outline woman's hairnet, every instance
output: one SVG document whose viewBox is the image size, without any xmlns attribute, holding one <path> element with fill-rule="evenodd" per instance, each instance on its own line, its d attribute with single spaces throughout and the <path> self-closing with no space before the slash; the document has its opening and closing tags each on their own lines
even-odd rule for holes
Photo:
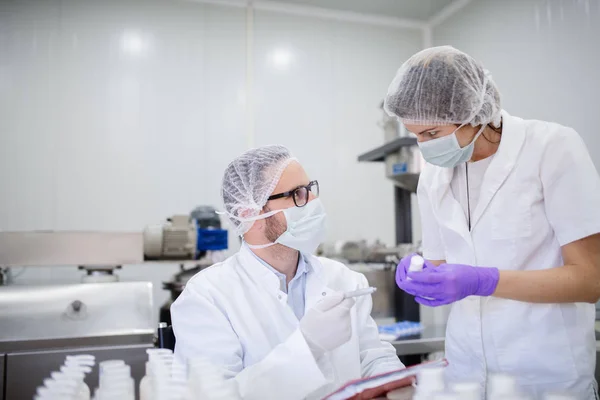
<svg viewBox="0 0 600 400">
<path fill-rule="evenodd" d="M 222 196 L 226 214 L 234 226 L 237 234 L 241 236 L 248 231 L 253 224 L 253 220 L 247 220 L 259 215 L 277 184 L 285 168 L 294 160 L 287 148 L 279 145 L 271 145 L 249 150 L 232 161 L 228 166 L 225 171 L 222 183 Z"/>
<path fill-rule="evenodd" d="M 479 62 L 468 55 L 450 46 L 440 46 L 426 49 L 414 55 L 401 66 L 390 86 L 383 107 L 389 115 L 399 117 L 404 124 L 423 125 L 447 125 L 451 124 L 479 126 L 491 123 L 496 126 L 500 125 L 501 113 L 500 96 L 497 88 L 490 75 Z"/>
</svg>

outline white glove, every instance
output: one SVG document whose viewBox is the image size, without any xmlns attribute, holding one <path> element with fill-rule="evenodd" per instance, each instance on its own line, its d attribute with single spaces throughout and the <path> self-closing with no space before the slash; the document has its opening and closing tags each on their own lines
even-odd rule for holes
<svg viewBox="0 0 600 400">
<path fill-rule="evenodd" d="M 352 335 L 351 310 L 355 303 L 354 299 L 343 299 L 343 293 L 334 293 L 320 301 L 312 308 L 305 315 L 300 322 L 300 329 L 316 359 L 322 356 L 325 352 L 330 351 L 349 341 Z"/>
</svg>

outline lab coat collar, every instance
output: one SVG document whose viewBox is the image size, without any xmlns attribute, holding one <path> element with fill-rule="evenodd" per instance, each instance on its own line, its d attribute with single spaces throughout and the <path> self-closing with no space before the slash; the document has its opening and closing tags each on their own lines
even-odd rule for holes
<svg viewBox="0 0 600 400">
<path fill-rule="evenodd" d="M 256 285 L 264 288 L 264 290 L 274 296 L 278 296 L 280 289 L 280 284 L 277 276 L 260 262 L 249 247 L 243 244 L 238 254 L 239 260 L 239 264 L 244 271 Z M 328 287 L 324 267 L 319 258 L 313 255 L 301 254 L 305 261 L 307 270 L 305 300 L 305 312 L 314 306 L 319 300 L 336 292 Z"/>
<path fill-rule="evenodd" d="M 493 198 L 514 168 L 525 140 L 525 127 L 521 120 L 510 116 L 506 111 L 502 111 L 502 138 L 497 152 L 486 172 L 481 187 L 480 197 L 472 218 L 471 227 L 472 231 L 480 219 Z"/>
<path fill-rule="evenodd" d="M 276 296 L 280 290 L 280 285 L 279 278 L 270 270 L 263 265 L 252 252 L 252 251 L 248 246 L 243 243 L 237 256 L 238 256 L 240 261 L 239 264 L 244 271 L 257 286 L 261 286 L 268 292 Z"/>
<path fill-rule="evenodd" d="M 478 203 L 471 220 L 471 231 L 475 227 L 497 191 L 513 169 L 525 139 L 525 129 L 520 119 L 510 116 L 506 111 L 502 111 L 503 131 L 500 145 L 485 174 Z M 427 165 L 426 168 L 432 168 L 431 191 L 431 200 L 434 212 L 441 223 L 465 237 L 471 237 L 462 209 L 451 193 L 450 184 L 453 176 L 454 168 L 445 168 Z"/>
<path fill-rule="evenodd" d="M 242 267 L 256 285 L 263 287 L 268 292 L 272 294 L 277 295 L 280 290 L 280 282 L 278 277 L 270 269 L 265 267 L 257 257 L 247 245 L 242 244 L 238 256 Z M 315 288 L 323 289 L 320 293 L 324 292 L 323 285 L 324 287 L 322 272 L 323 274 L 323 266 L 316 256 L 302 254 L 299 256 L 304 258 L 307 283 L 306 296 L 305 302 L 307 306 L 311 298 L 310 294 L 319 290 Z"/>
</svg>

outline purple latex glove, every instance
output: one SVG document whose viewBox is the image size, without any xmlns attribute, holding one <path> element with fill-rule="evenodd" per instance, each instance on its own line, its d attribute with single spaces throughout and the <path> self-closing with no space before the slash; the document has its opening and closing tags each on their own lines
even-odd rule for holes
<svg viewBox="0 0 600 400">
<path fill-rule="evenodd" d="M 407 281 L 407 275 L 408 271 L 411 261 L 412 257 L 418 254 L 414 253 L 401 259 L 400 263 L 397 266 L 396 273 L 396 277 L 395 277 L 397 285 L 400 287 L 401 283 Z M 426 260 L 425 261 L 423 267 L 423 271 L 431 268 L 435 268 L 435 265 Z"/>
<path fill-rule="evenodd" d="M 408 278 L 398 285 L 402 290 L 415 296 L 417 302 L 424 305 L 433 307 L 453 303 L 471 295 L 484 296 L 491 296 L 496 289 L 499 279 L 499 272 L 498 268 L 477 267 L 459 264 L 444 264 L 419 272 L 409 272 Z"/>
</svg>

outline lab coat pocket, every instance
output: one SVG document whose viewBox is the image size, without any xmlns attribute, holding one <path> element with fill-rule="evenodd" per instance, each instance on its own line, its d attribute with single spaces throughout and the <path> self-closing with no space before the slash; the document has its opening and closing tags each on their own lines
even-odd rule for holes
<svg viewBox="0 0 600 400">
<path fill-rule="evenodd" d="M 491 210 L 492 224 L 491 238 L 495 240 L 500 240 L 522 238 L 531 236 L 533 231 L 532 226 L 531 202 L 524 192 L 523 194 L 508 198 L 498 198 L 494 199 L 493 206 Z"/>
<path fill-rule="evenodd" d="M 577 377 L 577 370 L 571 347 L 571 343 L 559 305 L 555 304 L 531 304 L 518 302 L 510 300 L 502 300 L 502 315 L 511 316 L 497 325 L 492 334 L 495 342 L 494 350 L 500 370 L 518 377 L 520 384 L 540 384 L 575 381 Z"/>
</svg>

